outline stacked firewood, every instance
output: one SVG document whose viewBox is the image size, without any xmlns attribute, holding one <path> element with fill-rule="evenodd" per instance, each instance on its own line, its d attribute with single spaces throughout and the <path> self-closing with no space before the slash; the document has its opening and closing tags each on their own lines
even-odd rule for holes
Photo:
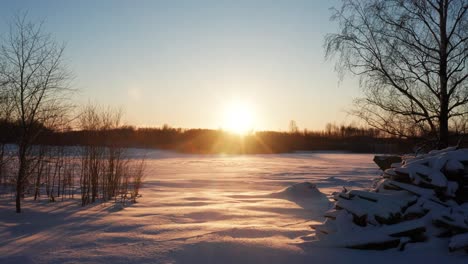
<svg viewBox="0 0 468 264">
<path fill-rule="evenodd" d="M 447 244 L 450 251 L 468 249 L 468 149 L 447 148 L 443 150 L 434 151 L 427 154 L 415 156 L 404 156 L 400 158 L 390 157 L 376 157 L 375 161 L 384 171 L 381 178 L 377 180 L 372 189 L 368 191 L 358 190 L 349 191 L 345 189 L 341 192 L 333 194 L 334 207 L 325 213 L 326 221 L 321 224 L 312 226 L 320 243 L 343 247 L 363 249 L 377 249 L 398 248 L 402 250 L 410 246 L 415 246 L 419 242 L 439 244 Z M 394 163 L 387 163 L 390 159 Z"/>
</svg>

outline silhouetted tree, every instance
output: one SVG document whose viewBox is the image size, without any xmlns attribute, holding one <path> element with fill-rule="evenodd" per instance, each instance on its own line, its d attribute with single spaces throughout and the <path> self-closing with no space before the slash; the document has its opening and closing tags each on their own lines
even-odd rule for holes
<svg viewBox="0 0 468 264">
<path fill-rule="evenodd" d="M 88 104 L 81 112 L 79 119 L 79 127 L 86 132 L 85 139 L 87 140 L 82 148 L 81 159 L 80 185 L 82 206 L 96 202 L 99 198 L 104 201 L 121 198 L 123 202 L 128 198 L 135 202 L 143 180 L 145 159 L 138 161 L 130 159 L 126 154 L 126 149 L 122 146 L 121 137 L 129 131 L 128 127 L 122 126 L 121 122 L 123 110 L 109 108 L 103 109 L 96 105 Z M 131 127 L 130 131 L 134 131 Z"/>
<path fill-rule="evenodd" d="M 468 2 L 464 0 L 343 0 L 341 9 L 334 9 L 332 20 L 339 22 L 339 33 L 327 35 L 325 43 L 327 56 L 338 55 L 337 69 L 350 72 L 359 76 L 365 89 L 365 97 L 357 100 L 357 108 L 355 113 L 370 125 L 391 134 L 402 136 L 424 135 L 439 141 L 438 148 L 448 145 L 450 126 L 454 126 L 454 122 L 467 113 L 468 93 L 467 81 L 468 77 L 467 59 L 468 55 Z"/>
<path fill-rule="evenodd" d="M 299 131 L 299 126 L 298 128 L 297 124 L 295 120 L 290 120 L 289 125 L 289 132 L 292 133 L 298 133 Z"/>
<path fill-rule="evenodd" d="M 1 43 L 0 50 L 0 78 L 3 82 L 2 94 L 6 95 L 11 105 L 11 119 L 19 121 L 20 133 L 18 141 L 18 171 L 16 179 L 16 212 L 21 213 L 21 198 L 29 168 L 32 146 L 34 141 L 46 126 L 54 126 L 60 121 L 69 108 L 67 95 L 70 90 L 67 84 L 70 76 L 63 63 L 63 56 L 64 46 L 59 44 L 48 34 L 43 32 L 42 24 L 27 21 L 27 16 L 25 14 L 15 16 L 8 33 Z"/>
<path fill-rule="evenodd" d="M 81 159 L 81 165 L 80 182 L 82 206 L 86 205 L 90 203 L 94 203 L 98 196 L 99 181 L 104 173 L 104 161 L 105 149 L 104 145 L 97 141 L 100 131 L 103 129 L 104 123 L 102 119 L 103 116 L 96 105 L 89 104 L 84 107 L 80 114 L 79 121 L 79 125 L 81 129 L 87 132 L 87 140 L 86 145 L 82 148 Z"/>
<path fill-rule="evenodd" d="M 11 114 L 12 104 L 9 96 L 8 95 L 7 86 L 5 86 L 9 83 L 2 78 L 0 81 L 0 125 L 2 128 L 0 132 L 0 184 L 6 182 L 6 173 L 5 173 L 7 161 L 9 160 L 6 151 L 6 145 L 10 136 L 12 131 L 8 128 L 11 124 Z"/>
</svg>

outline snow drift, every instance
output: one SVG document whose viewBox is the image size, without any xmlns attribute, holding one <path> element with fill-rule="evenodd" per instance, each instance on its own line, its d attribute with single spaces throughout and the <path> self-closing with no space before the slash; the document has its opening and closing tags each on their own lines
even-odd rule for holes
<svg viewBox="0 0 468 264">
<path fill-rule="evenodd" d="M 294 202 L 299 205 L 305 209 L 326 209 L 328 207 L 329 203 L 327 196 L 321 192 L 319 190 L 316 185 L 310 182 L 300 182 L 287 187 L 282 190 L 278 192 L 273 193 L 269 196 L 273 198 L 284 199 Z"/>
<path fill-rule="evenodd" d="M 314 184 L 310 182 L 300 182 L 302 183 L 297 183 L 287 187 L 280 191 L 275 193 L 271 194 L 271 196 L 276 198 L 293 199 L 321 199 L 326 198 L 325 194 L 321 193 L 315 184 Z"/>
</svg>

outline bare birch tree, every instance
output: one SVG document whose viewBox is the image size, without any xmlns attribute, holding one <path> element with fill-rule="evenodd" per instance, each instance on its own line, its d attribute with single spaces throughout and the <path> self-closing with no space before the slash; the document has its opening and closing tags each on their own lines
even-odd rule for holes
<svg viewBox="0 0 468 264">
<path fill-rule="evenodd" d="M 438 141 L 438 147 L 448 146 L 449 130 L 456 126 L 457 121 L 467 113 L 468 95 L 468 2 L 464 0 L 343 0 L 341 8 L 334 10 L 333 20 L 338 22 L 340 30 L 337 34 L 329 34 L 326 38 L 325 44 L 327 56 L 338 55 L 337 69 L 350 72 L 361 77 L 361 83 L 364 88 L 365 96 L 356 100 L 357 106 L 355 113 L 370 125 L 391 134 L 406 137 L 416 135 L 423 135 Z"/>
<path fill-rule="evenodd" d="M 24 189 L 31 156 L 32 147 L 37 138 L 46 126 L 55 126 L 69 110 L 69 92 L 73 91 L 69 87 L 70 75 L 64 64 L 63 59 L 64 46 L 57 43 L 50 34 L 44 32 L 42 23 L 33 23 L 28 21 L 26 13 L 15 16 L 6 35 L 2 40 L 0 48 L 0 78 L 3 82 L 3 90 L 12 104 L 11 118 L 19 123 L 20 129 L 18 144 L 18 169 L 16 181 L 16 212 L 21 213 L 21 199 Z"/>
</svg>

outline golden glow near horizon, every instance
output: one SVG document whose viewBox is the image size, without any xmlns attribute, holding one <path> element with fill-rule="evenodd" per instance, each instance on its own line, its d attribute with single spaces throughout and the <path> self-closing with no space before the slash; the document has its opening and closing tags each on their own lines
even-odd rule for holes
<svg viewBox="0 0 468 264">
<path fill-rule="evenodd" d="M 224 117 L 224 124 L 223 128 L 235 133 L 243 135 L 253 130 L 254 120 L 254 115 L 253 110 L 251 106 L 244 102 L 233 102 L 226 106 Z"/>
</svg>

